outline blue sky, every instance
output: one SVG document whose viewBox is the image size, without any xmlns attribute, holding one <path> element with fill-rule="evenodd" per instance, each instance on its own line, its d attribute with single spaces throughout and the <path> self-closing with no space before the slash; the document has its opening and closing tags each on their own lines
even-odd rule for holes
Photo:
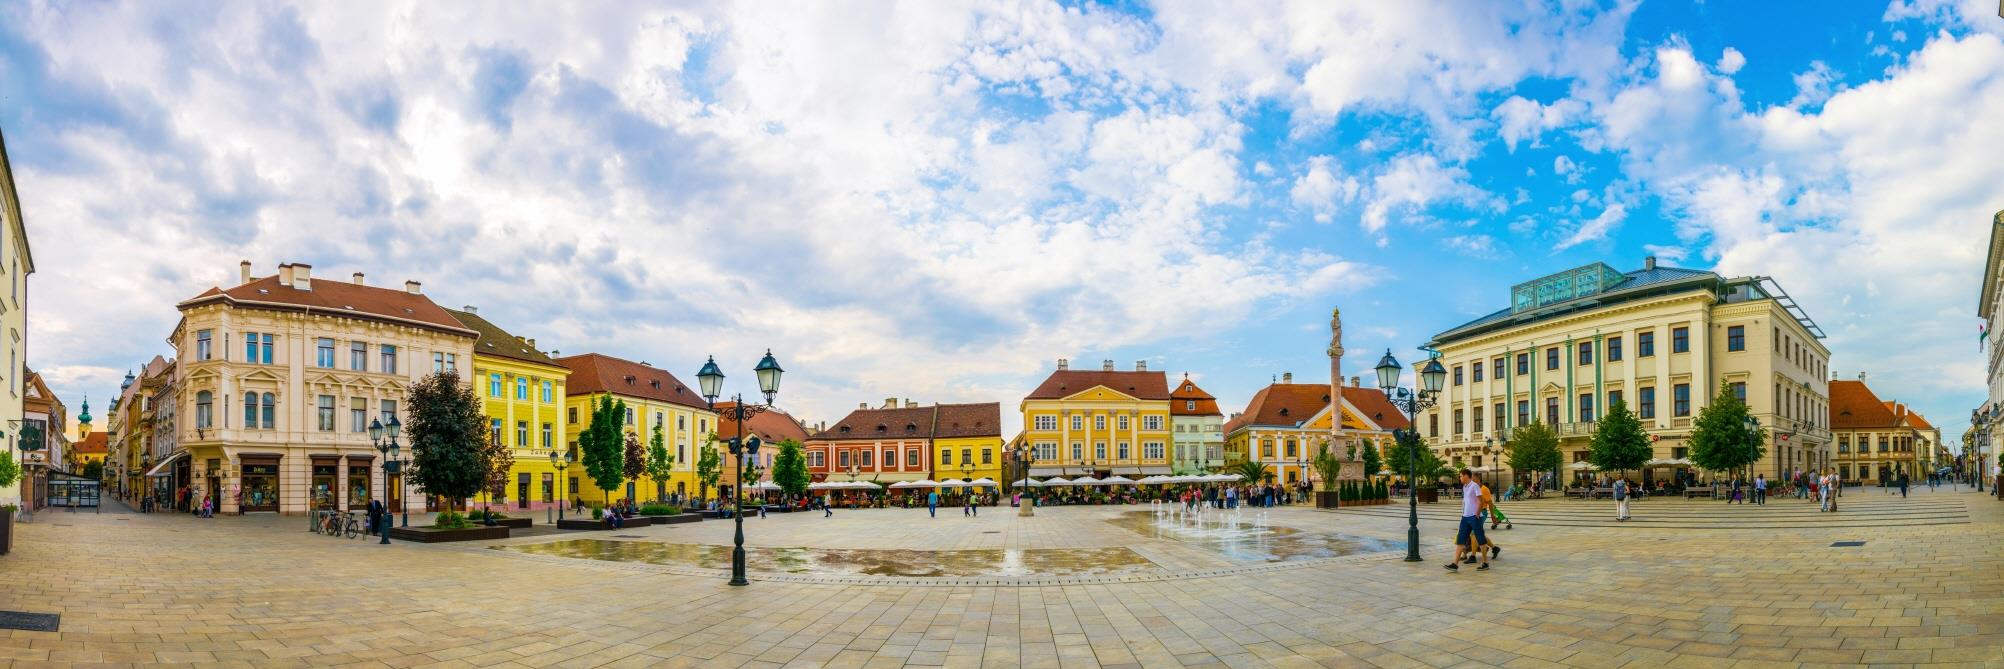
<svg viewBox="0 0 2004 669">
<path fill-rule="evenodd" d="M 1352 374 L 1390 347 L 1409 360 L 1428 335 L 1504 305 L 1509 284 L 1593 261 L 1631 270 L 1653 253 L 1665 264 L 1775 277 L 1827 331 L 1837 374 L 1869 372 L 1880 395 L 1910 402 L 1953 434 L 1984 393 L 1973 308 L 1989 215 L 2004 206 L 2004 126 L 1985 116 L 2004 106 L 2004 29 L 1990 0 L 1904 0 L 1880 3 L 1566 2 L 1547 3 L 877 3 L 548 6 L 256 4 L 192 13 L 169 3 L 11 3 L 0 9 L 0 109 L 37 257 L 30 360 L 66 398 L 110 396 L 125 371 L 162 352 L 180 300 L 234 277 L 236 262 L 307 262 L 329 277 L 361 271 L 383 286 L 417 278 L 446 306 L 465 305 L 565 353 L 599 350 L 691 373 L 708 353 L 742 374 L 768 345 L 791 370 L 781 404 L 814 421 L 884 397 L 1014 404 L 1061 358 L 1188 372 L 1234 409 L 1278 373 L 1320 374 L 1328 309 L 1344 308 Z"/>
</svg>

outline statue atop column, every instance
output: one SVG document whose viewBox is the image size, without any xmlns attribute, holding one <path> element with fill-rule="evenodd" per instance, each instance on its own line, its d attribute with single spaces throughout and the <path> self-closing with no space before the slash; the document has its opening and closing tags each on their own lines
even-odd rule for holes
<svg viewBox="0 0 2004 669">
<path fill-rule="evenodd" d="M 1329 385 L 1331 430 L 1327 444 L 1332 453 L 1343 460 L 1341 474 L 1338 478 L 1344 480 L 1363 479 L 1362 464 L 1358 454 L 1353 449 L 1354 445 L 1347 435 L 1343 421 L 1344 378 L 1341 369 L 1341 359 L 1344 354 L 1340 308 L 1334 308 L 1330 322 L 1331 342 L 1327 350 L 1331 365 Z"/>
</svg>

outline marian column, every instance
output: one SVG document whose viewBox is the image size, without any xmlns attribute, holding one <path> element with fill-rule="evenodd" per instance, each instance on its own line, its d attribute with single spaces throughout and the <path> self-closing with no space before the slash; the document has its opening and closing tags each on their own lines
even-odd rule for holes
<svg viewBox="0 0 2004 669">
<path fill-rule="evenodd" d="M 1331 373 L 1329 385 L 1331 402 L 1331 429 L 1329 447 L 1332 452 L 1345 460 L 1339 479 L 1361 479 L 1363 475 L 1361 462 L 1349 452 L 1350 443 L 1343 425 L 1343 392 L 1344 378 L 1341 371 L 1341 359 L 1344 353 L 1342 342 L 1342 327 L 1339 308 L 1333 310 L 1330 324 L 1332 337 L 1327 353 L 1330 359 Z"/>
</svg>

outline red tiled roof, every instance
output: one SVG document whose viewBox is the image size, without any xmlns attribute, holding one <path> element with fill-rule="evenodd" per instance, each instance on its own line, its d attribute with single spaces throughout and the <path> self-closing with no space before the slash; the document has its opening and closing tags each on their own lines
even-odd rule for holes
<svg viewBox="0 0 2004 669">
<path fill-rule="evenodd" d="M 71 452 L 76 453 L 108 453 L 108 440 L 107 433 L 102 431 L 94 431 L 86 435 L 83 440 L 72 445 Z"/>
<path fill-rule="evenodd" d="M 746 435 L 756 435 L 763 441 L 773 444 L 789 439 L 801 442 L 807 441 L 807 433 L 789 414 L 773 409 L 767 410 L 751 417 L 746 426 Z M 720 415 L 716 434 L 721 437 L 735 437 L 737 433 L 737 422 L 727 410 L 736 406 L 735 402 L 721 401 L 715 406 Z"/>
<path fill-rule="evenodd" d="M 934 429 L 935 438 L 1001 437 L 1001 411 L 999 402 L 964 404 L 940 404 Z"/>
<path fill-rule="evenodd" d="M 1829 383 L 1831 405 L 1830 409 L 1831 427 L 1838 429 L 1871 428 L 1888 428 L 1897 426 L 1899 421 L 1892 411 L 1860 380 L 1834 380 Z"/>
<path fill-rule="evenodd" d="M 527 341 L 508 332 L 474 312 L 446 309 L 448 313 L 468 328 L 479 334 L 474 346 L 475 353 L 546 365 L 556 365 L 555 361 L 545 353 L 529 345 Z"/>
<path fill-rule="evenodd" d="M 1215 397 L 1204 391 L 1186 377 L 1171 392 L 1171 415 L 1202 416 L 1218 416 L 1222 414 Z M 1191 400 L 1196 402 L 1194 409 L 1187 409 Z"/>
<path fill-rule="evenodd" d="M 566 384 L 566 395 L 585 395 L 602 392 L 665 402 L 707 410 L 707 403 L 697 390 L 682 383 L 671 373 L 648 365 L 595 353 L 557 358 L 556 363 L 570 369 L 572 373 Z"/>
<path fill-rule="evenodd" d="M 1028 395 L 1025 399 L 1060 399 L 1097 386 L 1102 386 L 1144 400 L 1166 400 L 1170 398 L 1165 373 L 1152 371 L 1105 371 L 1059 370 L 1053 372 L 1042 384 Z"/>
<path fill-rule="evenodd" d="M 819 440 L 862 439 L 920 439 L 933 437 L 933 406 L 875 409 L 859 408 L 812 437 Z"/>
<path fill-rule="evenodd" d="M 1226 425 L 1227 432 L 1249 425 L 1292 426 L 1306 421 L 1329 406 L 1329 386 L 1320 384 L 1295 384 L 1275 383 L 1257 392 L 1245 412 Z M 1402 429 L 1408 426 L 1407 418 L 1385 396 L 1381 390 L 1349 386 L 1343 386 L 1344 398 L 1361 416 L 1386 429 Z"/>
<path fill-rule="evenodd" d="M 273 275 L 254 279 L 247 283 L 226 289 L 214 287 L 176 306 L 183 309 L 220 300 L 238 307 L 315 311 L 410 324 L 468 336 L 478 336 L 476 332 L 461 323 L 425 296 L 402 290 L 356 284 L 348 281 L 311 279 L 307 282 L 309 289 L 280 285 L 279 276 Z"/>
</svg>

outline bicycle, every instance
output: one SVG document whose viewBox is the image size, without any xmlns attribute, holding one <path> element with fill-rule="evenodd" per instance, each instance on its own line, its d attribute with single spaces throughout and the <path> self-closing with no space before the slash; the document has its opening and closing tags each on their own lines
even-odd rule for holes
<svg viewBox="0 0 2004 669">
<path fill-rule="evenodd" d="M 346 518 L 342 528 L 346 538 L 353 539 L 363 534 L 362 527 L 362 521 L 352 512 L 348 512 L 341 515 Z"/>
</svg>

